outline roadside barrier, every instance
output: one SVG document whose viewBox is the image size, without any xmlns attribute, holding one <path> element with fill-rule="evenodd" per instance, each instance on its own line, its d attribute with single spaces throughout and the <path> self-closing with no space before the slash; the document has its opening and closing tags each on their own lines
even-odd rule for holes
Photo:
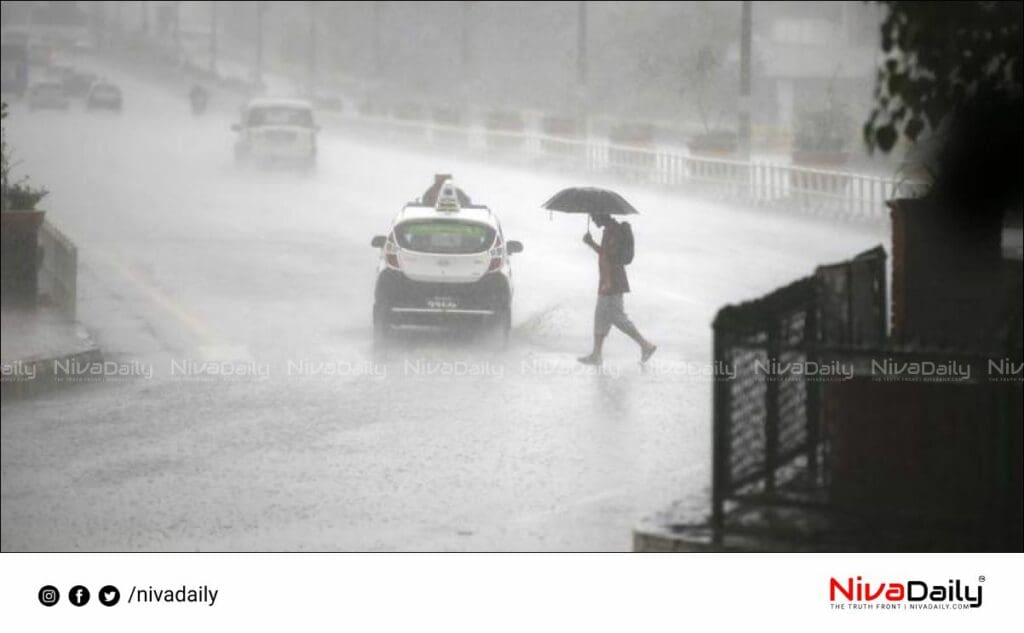
<svg viewBox="0 0 1024 633">
<path fill-rule="evenodd" d="M 367 116 L 321 113 L 326 117 L 348 126 L 372 132 L 375 138 L 413 140 L 451 150 L 484 151 L 494 155 L 527 159 L 546 166 L 556 166 L 683 190 L 688 193 L 760 206 L 789 209 L 812 214 L 870 223 L 888 222 L 887 199 L 911 196 L 921 188 L 920 184 L 889 177 L 756 161 L 696 156 L 679 149 L 642 147 L 533 131 L 496 129 L 492 126 L 455 125 L 426 120 L 412 120 L 383 116 Z"/>
<path fill-rule="evenodd" d="M 76 315 L 77 289 L 77 246 L 49 221 L 44 221 L 39 232 L 39 242 L 43 252 L 42 265 L 40 271 L 40 292 L 49 297 L 50 302 L 59 309 L 64 316 L 73 321 Z"/>
</svg>

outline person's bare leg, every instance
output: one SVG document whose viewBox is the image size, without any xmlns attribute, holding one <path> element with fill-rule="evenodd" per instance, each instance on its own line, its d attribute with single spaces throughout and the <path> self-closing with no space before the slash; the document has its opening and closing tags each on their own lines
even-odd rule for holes
<svg viewBox="0 0 1024 633">
<path fill-rule="evenodd" d="M 593 365 L 599 365 L 602 361 L 602 355 L 603 343 L 608 333 L 603 334 L 595 333 L 593 340 L 593 351 L 587 356 L 578 358 L 578 361 L 584 364 Z"/>
<path fill-rule="evenodd" d="M 641 348 L 641 362 L 646 362 L 653 354 L 658 347 L 643 337 L 631 320 L 627 318 L 616 324 L 619 329 L 637 343 Z"/>
</svg>

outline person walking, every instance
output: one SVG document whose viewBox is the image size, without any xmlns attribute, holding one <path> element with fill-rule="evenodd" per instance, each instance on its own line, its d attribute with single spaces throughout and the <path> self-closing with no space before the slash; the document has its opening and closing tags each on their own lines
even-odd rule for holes
<svg viewBox="0 0 1024 633">
<path fill-rule="evenodd" d="M 644 338 L 624 311 L 623 295 L 630 291 L 625 266 L 633 260 L 633 242 L 632 231 L 628 224 L 615 221 L 610 214 L 591 214 L 592 221 L 603 229 L 600 245 L 596 243 L 588 230 L 582 241 L 598 254 L 599 277 L 598 294 L 594 318 L 593 349 L 589 355 L 577 359 L 580 363 L 599 366 L 602 362 L 602 350 L 604 341 L 613 325 L 634 340 L 641 348 L 640 363 L 645 363 L 656 352 L 657 346 Z"/>
</svg>

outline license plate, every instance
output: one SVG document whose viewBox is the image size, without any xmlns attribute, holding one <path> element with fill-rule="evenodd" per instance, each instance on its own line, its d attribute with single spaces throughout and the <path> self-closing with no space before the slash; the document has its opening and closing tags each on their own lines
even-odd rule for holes
<svg viewBox="0 0 1024 633">
<path fill-rule="evenodd" d="M 442 309 L 446 310 L 455 309 L 459 306 L 453 297 L 434 297 L 427 300 L 427 307 L 433 309 Z"/>
</svg>

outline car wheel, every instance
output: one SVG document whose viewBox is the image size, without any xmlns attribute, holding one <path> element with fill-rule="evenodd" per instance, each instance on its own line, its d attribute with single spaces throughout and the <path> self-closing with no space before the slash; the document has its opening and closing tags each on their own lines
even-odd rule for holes
<svg viewBox="0 0 1024 633">
<path fill-rule="evenodd" d="M 373 337 L 375 345 L 385 345 L 391 337 L 391 324 L 389 316 L 389 310 L 382 306 L 375 305 L 373 311 Z"/>
<path fill-rule="evenodd" d="M 489 334 L 496 347 L 500 350 L 504 350 L 507 346 L 510 338 L 511 322 L 511 307 L 503 307 L 494 316 L 490 317 L 489 330 Z"/>
</svg>

